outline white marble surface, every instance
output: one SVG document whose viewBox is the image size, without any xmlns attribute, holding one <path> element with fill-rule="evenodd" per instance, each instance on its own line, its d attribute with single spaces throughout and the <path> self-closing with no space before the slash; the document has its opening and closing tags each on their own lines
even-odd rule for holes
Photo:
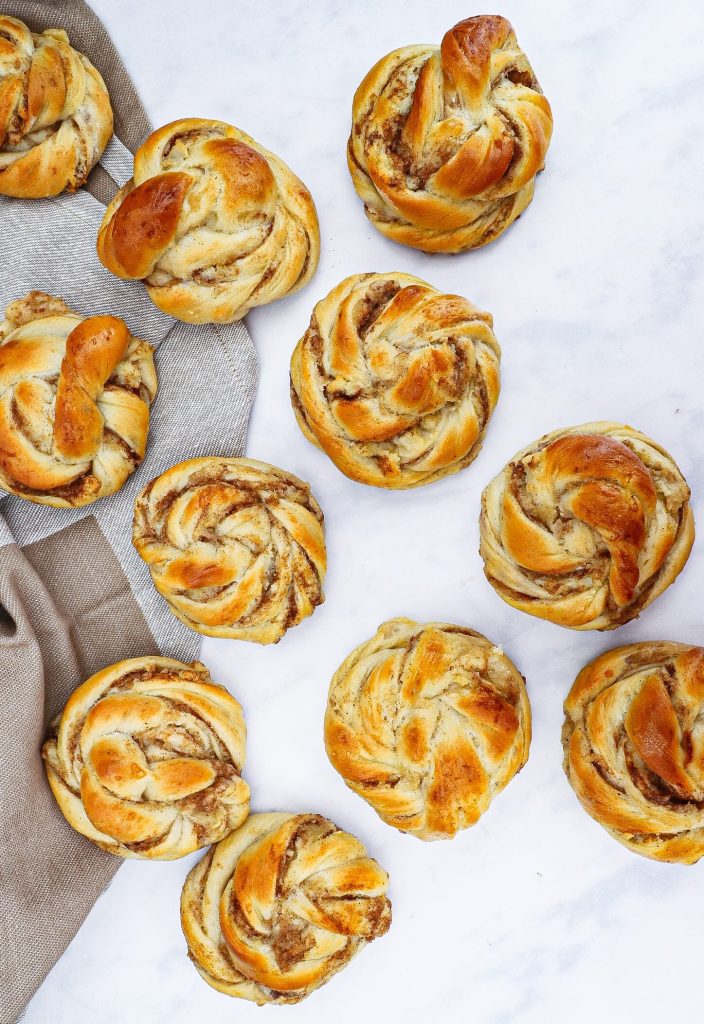
<svg viewBox="0 0 704 1024">
<path fill-rule="evenodd" d="M 283 157 L 311 188 L 319 209 L 323 243 L 320 270 L 305 292 L 249 316 L 262 368 L 247 454 L 285 466 L 312 482 L 326 515 L 330 567 L 325 605 L 274 648 L 206 640 L 202 658 L 244 704 L 249 729 L 247 774 L 255 809 L 313 809 L 361 836 L 390 873 L 394 920 L 389 936 L 369 947 L 333 982 L 299 1007 L 258 1009 L 210 991 L 187 960 L 177 914 L 180 885 L 191 864 L 126 863 L 30 1006 L 26 1024 L 270 1021 L 404 1021 L 552 1022 L 696 1020 L 702 1014 L 695 983 L 701 972 L 704 864 L 690 869 L 650 863 L 622 849 L 582 812 L 561 771 L 561 703 L 580 665 L 611 645 L 649 637 L 702 643 L 701 588 L 704 581 L 703 541 L 678 581 L 640 620 L 611 635 L 574 634 L 506 607 L 482 578 L 476 517 L 481 489 L 517 449 L 551 428 L 601 418 L 623 419 L 670 448 L 693 486 L 695 511 L 702 521 L 702 247 L 704 216 L 701 194 L 704 8 L 694 0 L 538 0 L 502 3 L 553 105 L 556 132 L 532 207 L 501 240 L 472 255 L 431 258 L 388 242 L 369 228 L 345 168 L 345 147 L 353 89 L 375 59 L 398 45 L 439 39 L 446 28 L 475 10 L 448 0 L 236 0 L 93 0 L 129 66 L 155 126 L 186 115 L 222 117 L 240 126 Z M 385 493 L 350 483 L 301 437 L 288 401 L 288 360 L 315 301 L 347 273 L 386 269 L 409 270 L 492 311 L 503 350 L 503 391 L 483 452 L 468 471 L 415 492 Z M 530 762 L 477 826 L 447 843 L 425 844 L 392 831 L 341 782 L 324 757 L 322 719 L 329 677 L 343 656 L 385 619 L 398 614 L 468 623 L 502 644 L 526 676 L 535 719 Z"/>
</svg>

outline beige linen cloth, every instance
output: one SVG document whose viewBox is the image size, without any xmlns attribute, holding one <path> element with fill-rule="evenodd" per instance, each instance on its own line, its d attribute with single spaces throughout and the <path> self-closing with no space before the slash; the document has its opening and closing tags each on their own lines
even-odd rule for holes
<svg viewBox="0 0 704 1024">
<path fill-rule="evenodd" d="M 256 353 L 243 323 L 223 328 L 180 325 L 154 308 L 141 284 L 118 281 L 100 265 L 94 248 L 104 204 L 131 175 L 131 154 L 151 130 L 145 110 L 102 23 L 82 0 L 0 1 L 0 12 L 23 19 L 34 30 L 65 27 L 73 44 L 90 58 L 106 80 L 114 109 L 116 134 L 85 190 L 47 200 L 25 201 L 0 197 L 0 305 L 36 288 L 59 296 L 84 315 L 107 313 L 122 316 L 134 334 L 156 345 L 159 388 L 153 411 L 146 460 L 119 493 L 78 511 L 46 508 L 0 492 L 0 1023 L 15 1022 L 54 963 L 58 960 L 121 862 L 74 833 L 57 810 L 45 778 L 40 752 L 47 725 L 78 683 L 98 669 L 119 659 L 157 652 L 191 661 L 198 655 L 199 638 L 170 615 L 131 544 L 132 509 L 136 493 L 156 474 L 183 458 L 205 454 L 242 454 L 257 377 Z"/>
</svg>

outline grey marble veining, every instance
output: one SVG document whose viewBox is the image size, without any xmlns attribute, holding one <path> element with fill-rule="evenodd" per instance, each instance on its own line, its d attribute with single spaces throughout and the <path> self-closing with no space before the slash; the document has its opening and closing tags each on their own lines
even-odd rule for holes
<svg viewBox="0 0 704 1024">
<path fill-rule="evenodd" d="M 582 812 L 561 771 L 561 703 L 580 665 L 604 648 L 642 638 L 703 642 L 700 588 L 704 580 L 702 541 L 678 581 L 636 622 L 605 636 L 571 633 L 506 607 L 482 578 L 476 517 L 482 488 L 516 450 L 551 428 L 603 418 L 625 420 L 670 449 L 693 487 L 695 517 L 704 518 L 702 306 L 704 223 L 700 173 L 704 162 L 704 72 L 701 59 L 704 8 L 693 0 L 502 3 L 554 109 L 555 134 L 533 204 L 505 236 L 482 251 L 455 257 L 428 257 L 386 241 L 368 225 L 345 168 L 352 91 L 374 61 L 395 46 L 438 39 L 455 21 L 478 11 L 443 0 L 306 0 L 198 0 L 94 0 L 127 63 L 155 126 L 191 114 L 233 121 L 283 157 L 308 185 L 319 208 L 323 246 L 320 270 L 305 291 L 248 317 L 262 367 L 247 454 L 282 465 L 310 481 L 326 515 L 329 561 L 326 604 L 274 648 L 207 640 L 202 658 L 244 705 L 249 730 L 247 771 L 255 809 L 314 809 L 358 834 L 390 873 L 394 920 L 389 936 L 370 947 L 328 986 L 296 1008 L 258 1009 L 210 991 L 187 960 L 178 917 L 179 888 L 191 862 L 125 865 L 29 1008 L 26 1024 L 174 1024 L 279 1021 L 455 1022 L 540 1024 L 697 1019 L 696 990 L 674 979 L 699 976 L 704 869 L 651 864 L 621 848 Z M 483 451 L 469 470 L 416 492 L 386 493 L 352 484 L 302 438 L 288 400 L 288 360 L 315 301 L 348 273 L 394 269 L 414 273 L 491 311 L 503 350 L 502 393 Z M 447 843 L 425 844 L 392 831 L 336 777 L 324 754 L 321 726 L 328 681 L 339 661 L 385 619 L 398 614 L 468 623 L 501 644 L 526 675 L 535 721 L 530 762 L 477 826 Z"/>
</svg>

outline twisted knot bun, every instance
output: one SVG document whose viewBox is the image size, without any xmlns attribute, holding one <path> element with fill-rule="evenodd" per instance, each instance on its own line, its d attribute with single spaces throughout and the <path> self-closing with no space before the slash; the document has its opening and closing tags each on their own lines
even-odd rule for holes
<svg viewBox="0 0 704 1024">
<path fill-rule="evenodd" d="M 563 734 L 565 772 L 584 809 L 616 839 L 631 850 L 656 860 L 692 864 L 704 855 L 704 649 L 669 642 L 644 642 L 617 648 L 598 657 L 580 672 L 565 702 L 566 717 Z"/>
<path fill-rule="evenodd" d="M 477 16 L 461 22 L 445 34 L 441 46 L 409 46 L 391 52 L 371 69 L 354 95 L 348 164 L 354 185 L 374 226 L 392 240 L 429 252 L 458 252 L 484 245 L 498 236 L 518 217 L 532 200 L 536 175 L 543 167 L 552 131 L 551 109 L 507 19 L 496 16 Z"/>
<path fill-rule="evenodd" d="M 241 777 L 245 754 L 245 725 L 240 705 L 224 688 L 214 684 L 203 664 L 188 665 L 165 657 L 145 657 L 122 661 L 93 675 L 73 693 L 42 749 L 50 785 L 65 819 L 81 834 L 109 852 L 127 858 L 176 859 L 223 838 L 244 821 L 249 809 L 249 788 Z"/>
<path fill-rule="evenodd" d="M 103 79 L 87 58 L 71 47 L 66 31 L 50 28 L 40 34 L 33 34 L 22 21 L 6 16 L 0 16 L 0 194 L 22 198 L 40 198 L 54 196 L 66 189 L 73 191 L 85 183 L 89 173 L 100 157 L 112 134 L 113 122 L 110 101 Z"/>
<path fill-rule="evenodd" d="M 493 318 L 459 296 L 443 294 L 421 280 L 403 273 L 355 275 L 346 279 L 315 307 L 309 328 L 296 347 L 291 360 L 291 396 L 296 417 L 306 437 L 325 452 L 343 473 L 359 482 L 387 488 L 405 488 L 426 484 L 464 468 L 475 458 L 498 397 L 500 349 L 492 330 Z"/>
<path fill-rule="evenodd" d="M 458 830 L 474 825 L 496 796 L 527 762 L 531 735 L 531 711 L 523 679 L 509 658 L 479 632 L 443 623 L 420 624 L 401 617 L 382 624 L 374 637 L 351 652 L 332 678 L 325 721 L 325 744 L 330 761 L 349 787 L 363 797 L 389 825 L 425 840 L 452 838 Z"/>
<path fill-rule="evenodd" d="M 212 849 L 188 875 L 182 892 L 181 919 L 191 958 L 203 979 L 220 992 L 259 1003 L 297 1003 L 328 981 L 368 942 L 386 933 L 391 923 L 391 905 L 386 896 L 388 876 L 369 855 L 360 841 L 317 814 L 253 814 L 242 827 Z"/>
<path fill-rule="evenodd" d="M 153 302 L 166 313 L 189 323 L 230 322 L 241 319 L 253 307 L 272 302 L 304 286 L 315 272 L 319 256 L 319 227 L 313 199 L 305 186 L 280 159 L 236 128 L 223 122 L 193 118 L 176 121 L 154 132 L 134 155 L 134 177 L 120 190 L 106 210 L 97 243 L 98 256 L 107 269 L 122 279 L 142 279 Z"/>
<path fill-rule="evenodd" d="M 149 567 L 155 587 L 167 601 L 175 615 L 190 628 L 207 635 L 248 640 L 264 644 L 277 642 L 287 630 L 311 614 L 324 599 L 322 587 L 327 565 L 322 512 L 306 483 L 276 467 L 249 459 L 208 457 L 182 462 L 152 481 L 136 501 L 133 535 L 134 546 Z"/>
<path fill-rule="evenodd" d="M 38 291 L 8 305 L 4 322 L 0 324 L 0 487 L 36 503 L 58 507 L 85 505 L 118 490 L 142 460 L 146 448 L 150 405 L 156 394 L 157 384 L 151 345 L 131 335 L 124 321 L 114 316 L 98 316 L 85 319 L 70 310 L 63 301 Z"/>
<path fill-rule="evenodd" d="M 673 582 L 685 564 L 693 544 L 694 528 L 689 489 L 673 458 L 651 439 L 627 426 L 605 421 L 552 432 L 517 454 L 483 492 L 480 524 L 481 548 L 487 579 L 506 602 L 531 614 L 573 629 L 614 629 L 635 617 Z"/>
</svg>

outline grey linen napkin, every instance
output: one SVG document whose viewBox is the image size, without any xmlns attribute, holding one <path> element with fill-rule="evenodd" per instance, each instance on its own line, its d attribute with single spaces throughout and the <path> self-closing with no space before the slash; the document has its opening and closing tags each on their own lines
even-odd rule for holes
<svg viewBox="0 0 704 1024">
<path fill-rule="evenodd" d="M 104 269 L 96 257 L 95 242 L 105 203 L 131 174 L 131 152 L 150 131 L 149 120 L 130 79 L 102 23 L 82 0 L 0 1 L 0 10 L 23 20 L 33 29 L 65 27 L 73 44 L 88 55 L 106 80 L 114 109 L 116 134 L 84 191 L 47 200 L 25 201 L 0 197 L 0 305 L 36 288 L 62 297 L 74 310 L 86 315 L 106 313 L 122 316 L 134 334 L 157 346 L 158 394 L 153 408 L 146 459 L 119 493 L 80 510 L 49 509 L 0 492 L 0 1024 L 15 1022 L 121 863 L 74 833 L 58 811 L 45 778 L 40 752 L 48 721 L 59 712 L 72 690 L 93 671 L 123 658 L 158 652 L 190 661 L 197 656 L 200 639 L 171 616 L 130 542 L 134 497 L 152 477 L 184 458 L 205 454 L 242 454 L 257 377 L 257 360 L 250 336 L 242 323 L 223 328 L 183 325 L 157 311 L 139 283 L 121 282 Z"/>
</svg>

